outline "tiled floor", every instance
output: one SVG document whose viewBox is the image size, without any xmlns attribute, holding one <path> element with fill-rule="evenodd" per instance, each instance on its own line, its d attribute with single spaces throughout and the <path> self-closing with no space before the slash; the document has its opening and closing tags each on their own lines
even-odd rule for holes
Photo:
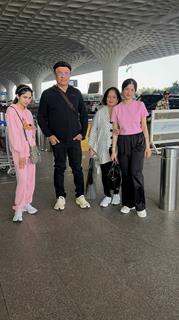
<svg viewBox="0 0 179 320">
<path fill-rule="evenodd" d="M 121 215 L 118 207 L 99 208 L 99 202 L 102 196 L 100 177 L 97 177 L 97 187 L 98 195 L 97 200 L 91 202 L 91 208 L 87 210 L 78 209 L 74 201 L 74 191 L 73 178 L 69 168 L 66 173 L 67 204 L 64 213 L 57 212 L 52 209 L 55 200 L 53 184 L 52 154 L 48 152 L 43 154 L 43 161 L 38 168 L 36 191 L 34 198 L 34 204 L 39 210 L 38 214 L 34 216 L 26 215 L 22 224 L 12 224 L 13 213 L 11 207 L 14 198 L 15 180 L 1 173 L 0 178 L 0 302 L 0 320 L 179 320 L 179 211 L 171 213 L 164 212 L 158 208 L 160 169 L 160 156 L 153 155 L 151 160 L 145 162 L 145 179 L 148 213 L 148 217 L 144 219 L 139 218 L 133 213 L 126 215 Z M 84 168 L 86 162 L 84 158 Z"/>
</svg>

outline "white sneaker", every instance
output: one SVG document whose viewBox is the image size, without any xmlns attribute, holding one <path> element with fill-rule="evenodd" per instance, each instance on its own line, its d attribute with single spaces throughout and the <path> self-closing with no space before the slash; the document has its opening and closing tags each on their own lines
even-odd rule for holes
<svg viewBox="0 0 179 320">
<path fill-rule="evenodd" d="M 126 206 L 123 206 L 121 209 L 121 213 L 122 213 L 126 214 L 130 212 L 130 211 L 135 209 L 135 207 L 130 208 Z"/>
<path fill-rule="evenodd" d="M 16 211 L 13 218 L 13 222 L 22 222 L 23 221 L 22 214 L 22 210 L 17 210 L 19 211 Z"/>
<path fill-rule="evenodd" d="M 23 208 L 22 212 L 26 212 L 30 214 L 33 214 L 37 213 L 38 210 L 31 205 L 32 204 L 28 204 Z"/>
<path fill-rule="evenodd" d="M 57 201 L 54 207 L 55 210 L 64 210 L 65 208 L 66 201 L 64 197 L 62 196 L 60 196 L 57 200 Z"/>
<path fill-rule="evenodd" d="M 137 211 L 137 213 L 138 217 L 143 218 L 145 218 L 147 215 L 147 213 L 145 209 L 141 211 Z"/>
<path fill-rule="evenodd" d="M 118 194 L 113 194 L 113 196 L 111 204 L 114 205 L 119 205 L 120 203 L 120 195 Z"/>
<path fill-rule="evenodd" d="M 76 198 L 76 204 L 80 206 L 80 208 L 84 209 L 85 208 L 90 208 L 90 206 L 89 202 L 87 202 L 84 196 L 85 195 L 82 195 Z"/>
<path fill-rule="evenodd" d="M 100 206 L 103 207 L 107 207 L 111 202 L 111 197 L 105 196 L 103 200 L 101 201 Z"/>
</svg>

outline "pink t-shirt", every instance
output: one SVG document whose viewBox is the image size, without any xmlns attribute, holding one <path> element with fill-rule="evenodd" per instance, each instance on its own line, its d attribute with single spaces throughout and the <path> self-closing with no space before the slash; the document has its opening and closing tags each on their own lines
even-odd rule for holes
<svg viewBox="0 0 179 320">
<path fill-rule="evenodd" d="M 112 122 L 116 123 L 119 125 L 120 129 L 120 135 L 125 135 L 136 134 L 142 132 L 141 123 L 142 118 L 146 117 L 148 116 L 148 112 L 143 102 L 134 100 L 131 103 L 127 104 L 125 104 L 122 102 L 114 107 L 113 106 L 112 115 L 112 119 L 111 117 Z"/>
</svg>

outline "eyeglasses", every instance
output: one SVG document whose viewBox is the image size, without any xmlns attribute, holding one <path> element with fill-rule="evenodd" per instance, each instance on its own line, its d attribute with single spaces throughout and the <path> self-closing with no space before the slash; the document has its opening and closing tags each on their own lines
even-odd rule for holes
<svg viewBox="0 0 179 320">
<path fill-rule="evenodd" d="M 56 76 L 59 77 L 69 77 L 70 76 L 70 72 L 66 71 L 68 72 L 60 72 L 56 73 Z"/>
</svg>

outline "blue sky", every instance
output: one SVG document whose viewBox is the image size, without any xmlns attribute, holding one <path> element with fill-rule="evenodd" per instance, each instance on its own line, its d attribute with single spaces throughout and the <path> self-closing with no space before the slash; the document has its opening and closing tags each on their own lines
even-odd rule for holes
<svg viewBox="0 0 179 320">
<path fill-rule="evenodd" d="M 157 59 L 135 64 L 129 66 L 132 67 L 126 73 L 127 66 L 121 67 L 119 69 L 119 81 L 118 85 L 120 90 L 122 82 L 127 78 L 132 77 L 138 82 L 138 88 L 146 87 L 150 87 L 162 89 L 166 87 L 171 86 L 174 81 L 179 81 L 179 55 L 172 56 L 158 59 Z M 91 82 L 102 81 L 102 71 L 90 73 L 84 75 L 72 77 L 71 79 L 78 79 L 78 87 L 82 93 L 87 93 L 89 84 Z M 42 84 L 42 91 L 54 83 L 52 82 Z"/>
</svg>

